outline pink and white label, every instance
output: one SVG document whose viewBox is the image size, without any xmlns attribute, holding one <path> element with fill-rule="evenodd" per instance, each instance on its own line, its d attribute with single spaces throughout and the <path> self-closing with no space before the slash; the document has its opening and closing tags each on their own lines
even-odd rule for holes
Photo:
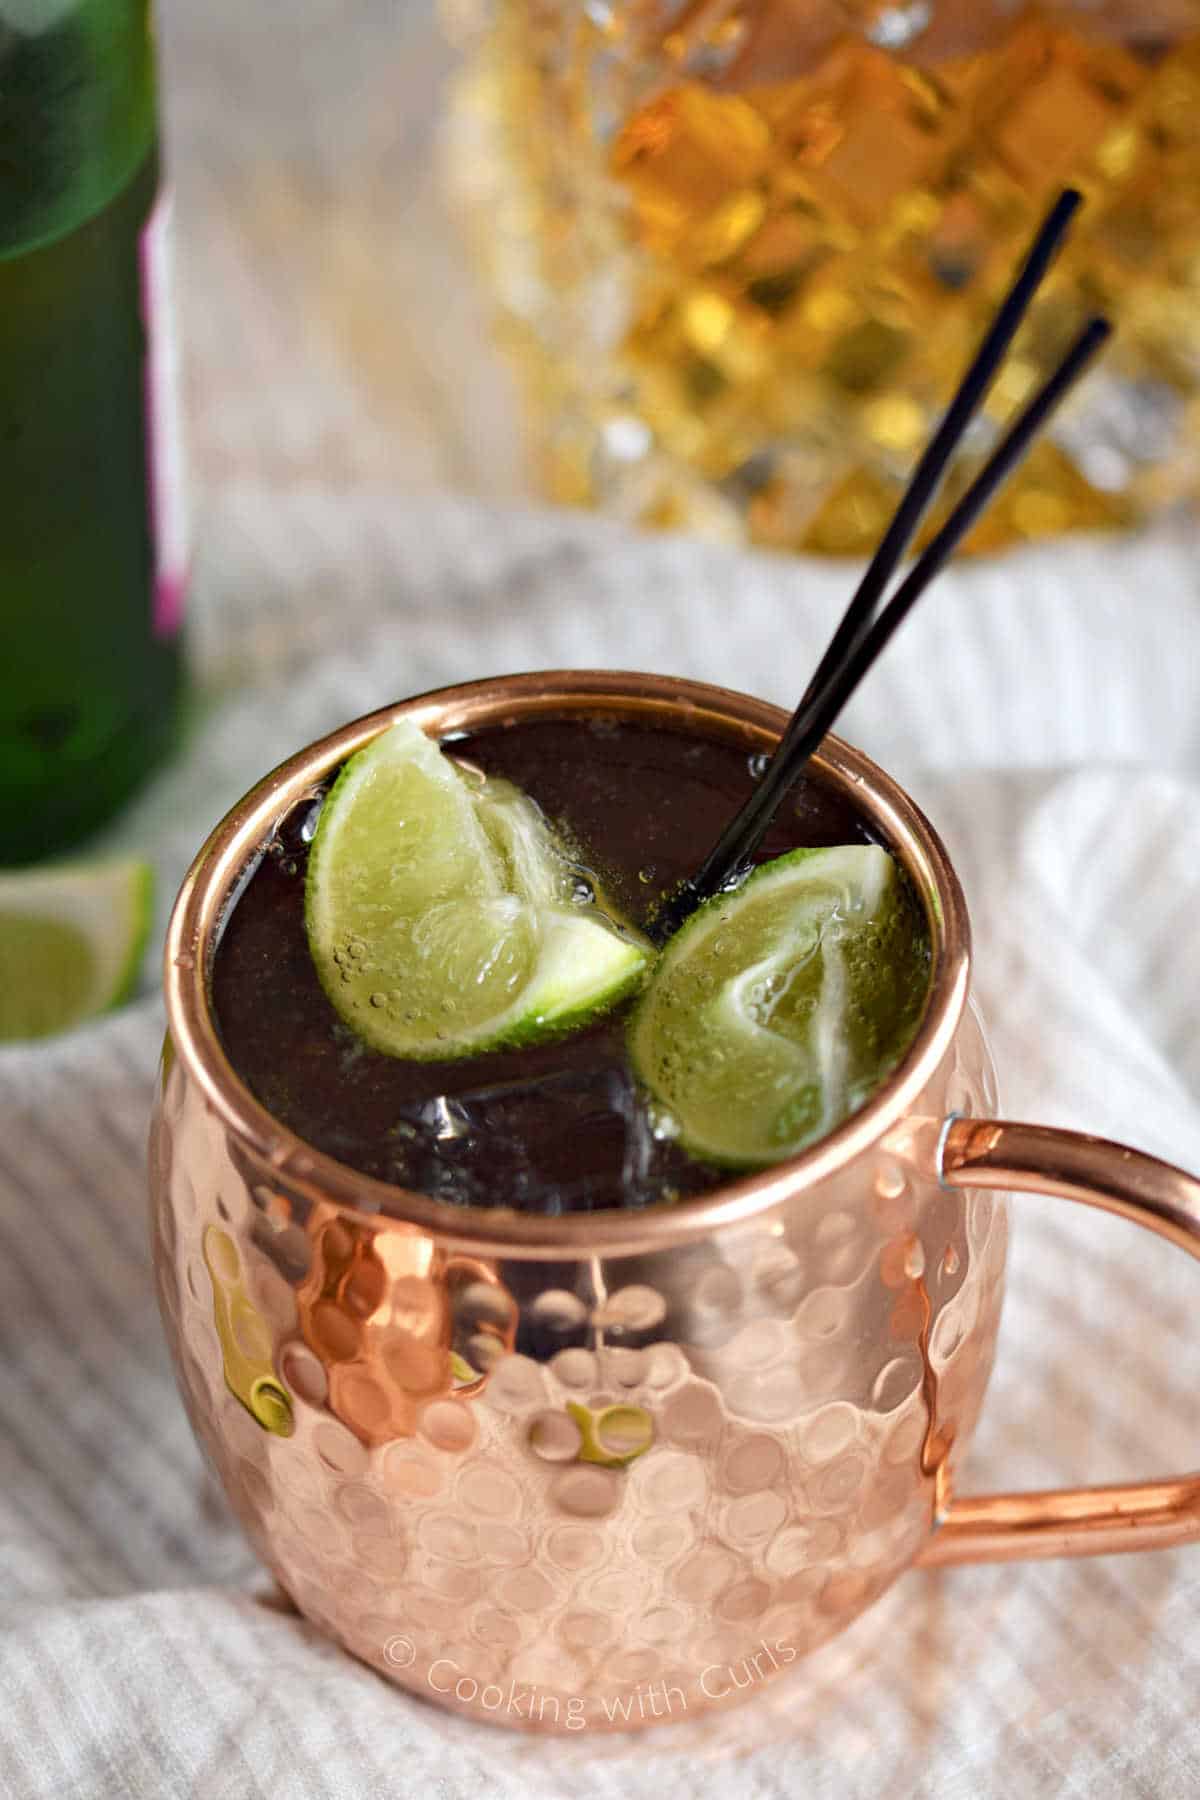
<svg viewBox="0 0 1200 1800">
<path fill-rule="evenodd" d="M 179 357 L 175 318 L 171 240 L 172 197 L 166 189 L 159 196 L 140 237 L 141 308 L 146 338 L 145 394 L 149 517 L 154 556 L 153 628 L 156 638 L 174 635 L 181 623 L 187 586 L 189 538 L 182 443 Z"/>
</svg>

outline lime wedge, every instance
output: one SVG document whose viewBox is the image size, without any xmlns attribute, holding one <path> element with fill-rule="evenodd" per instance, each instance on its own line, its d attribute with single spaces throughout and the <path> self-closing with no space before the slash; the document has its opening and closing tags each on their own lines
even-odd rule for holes
<svg viewBox="0 0 1200 1800">
<path fill-rule="evenodd" d="M 34 1039 L 59 1033 L 113 1007 L 128 997 L 136 980 L 150 922 L 153 888 L 153 871 L 142 860 L 124 859 L 92 865 L 63 865 L 0 875 L 0 1040 Z"/>
<path fill-rule="evenodd" d="M 400 719 L 348 762 L 325 802 L 311 850 L 306 887 L 307 939 L 322 986 L 345 1023 L 374 1048 L 396 1057 L 439 1061 L 556 1034 L 608 1007 L 632 989 L 647 963 L 648 945 L 590 898 L 582 905 L 575 897 L 580 875 L 535 804 L 507 781 L 471 779 L 410 720 Z"/>
<path fill-rule="evenodd" d="M 918 1023 L 928 983 L 929 945 L 918 903 L 890 855 L 874 845 L 795 851 L 759 868 L 736 890 L 708 900 L 668 943 L 630 1023 L 630 1051 L 635 1070 L 661 1110 L 660 1128 L 699 1158 L 734 1167 L 760 1166 L 788 1157 L 822 1136 L 862 1104 L 903 1053 Z"/>
</svg>

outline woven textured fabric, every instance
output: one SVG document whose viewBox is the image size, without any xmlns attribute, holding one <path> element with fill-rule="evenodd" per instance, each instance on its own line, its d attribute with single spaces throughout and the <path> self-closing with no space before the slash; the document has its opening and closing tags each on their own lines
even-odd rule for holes
<svg viewBox="0 0 1200 1800">
<path fill-rule="evenodd" d="M 377 1794 L 500 1800 L 658 1800 L 1085 1795 L 1091 1800 L 1188 1800 L 1200 1790 L 1200 1551 L 908 1575 L 847 1634 L 742 1710 L 605 1743 L 529 1741 L 426 1708 L 356 1665 L 286 1609 L 251 1560 L 188 1432 L 157 1325 L 144 1229 L 144 1138 L 163 1019 L 149 959 L 143 996 L 124 1012 L 43 1047 L 0 1052 L 0 1794 L 7 1800 L 357 1799 Z M 1077 543 L 953 571 L 905 627 L 841 727 L 907 786 L 948 840 L 975 920 L 977 980 L 1009 1115 L 1086 1128 L 1200 1168 L 1200 1044 L 1193 1015 L 1200 968 L 1200 767 L 1195 682 L 1200 619 L 1195 536 L 1185 531 L 1124 543 Z M 264 769 L 330 726 L 388 700 L 441 683 L 523 668 L 597 665 L 693 674 L 784 701 L 795 697 L 846 596 L 846 571 L 636 537 L 588 520 L 458 502 L 231 484 L 209 488 L 192 635 L 199 701 L 183 751 L 109 836 L 155 857 L 165 906 L 204 832 Z M 1058 1203 L 1019 1199 L 999 1363 L 964 1485 L 1117 1479 L 1196 1460 L 1200 1270 L 1124 1225 Z"/>
</svg>

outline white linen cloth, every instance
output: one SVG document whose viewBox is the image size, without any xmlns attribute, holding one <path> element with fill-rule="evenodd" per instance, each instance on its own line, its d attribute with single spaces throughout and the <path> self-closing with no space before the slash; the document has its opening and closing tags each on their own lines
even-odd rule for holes
<svg viewBox="0 0 1200 1800">
<path fill-rule="evenodd" d="M 0 1049 L 0 1788 L 5 1800 L 354 1800 L 373 1795 L 505 1800 L 785 1800 L 1051 1795 L 1190 1800 L 1200 1791 L 1200 1551 L 910 1574 L 846 1635 L 740 1711 L 602 1743 L 526 1739 L 427 1708 L 326 1643 L 284 1606 L 250 1557 L 189 1434 L 157 1324 L 144 1230 L 144 1138 L 163 1017 L 149 957 L 143 997 L 123 1012 L 43 1047 Z M 1077 542 L 953 570 L 904 629 L 840 727 L 908 786 L 950 843 L 974 914 L 978 983 L 1009 1115 L 1091 1129 L 1200 1169 L 1200 587 L 1196 533 L 1183 527 L 1134 541 Z M 668 537 L 646 540 L 582 518 L 373 494 L 253 490 L 210 491 L 192 629 L 197 698 L 187 744 L 106 840 L 152 854 L 161 876 L 160 918 L 205 831 L 267 766 L 348 716 L 433 685 L 506 670 L 587 665 L 675 671 L 794 701 L 849 590 L 847 568 L 740 555 Z M 963 1487 L 1118 1479 L 1200 1462 L 1200 1269 L 1128 1227 L 1061 1203 L 1018 1198 L 1002 1351 Z"/>
</svg>

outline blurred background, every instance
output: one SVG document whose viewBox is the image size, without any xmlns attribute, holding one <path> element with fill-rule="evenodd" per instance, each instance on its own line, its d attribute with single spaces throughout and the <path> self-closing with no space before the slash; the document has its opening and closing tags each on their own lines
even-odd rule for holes
<svg viewBox="0 0 1200 1800">
<path fill-rule="evenodd" d="M 791 704 L 853 581 L 852 561 L 806 554 L 805 519 L 840 517 L 846 532 L 822 545 L 861 553 L 871 544 L 1046 205 L 1066 178 L 1086 193 L 1078 227 L 965 450 L 968 467 L 1092 306 L 1108 305 L 1119 328 L 1113 346 L 1066 409 L 1059 440 L 1036 451 L 987 554 L 959 564 L 907 625 L 845 717 L 844 728 L 923 796 L 947 776 L 1121 763 L 1194 768 L 1200 755 L 1188 646 L 1195 644 L 1196 385 L 1200 372 L 1200 54 L 1195 1 L 890 6 L 867 0 L 735 7 L 719 0 L 527 7 L 490 0 L 301 0 L 287 12 L 162 2 L 163 117 L 176 209 L 177 300 L 184 354 L 193 580 L 191 652 L 201 713 L 240 691 L 246 725 L 201 738 L 190 764 L 127 815 L 116 841 L 169 834 L 169 872 L 181 865 L 203 786 L 210 819 L 258 769 L 353 710 L 440 682 L 535 665 L 634 665 L 719 679 Z M 601 182 L 633 123 L 650 145 L 658 177 Z M 727 167 L 740 132 L 755 142 L 770 99 L 780 115 L 767 165 Z M 646 537 L 577 510 L 546 511 L 546 496 L 588 501 L 624 526 L 671 526 Z M 650 129 L 640 97 L 665 85 L 677 109 Z M 753 232 L 737 227 L 748 187 L 772 199 Z M 749 279 L 751 257 L 775 258 L 766 290 Z M 743 111 L 696 121 L 698 103 Z M 704 337 L 715 310 L 737 328 Z"/>
<path fill-rule="evenodd" d="M 186 350 L 189 450 L 197 492 L 237 477 L 287 485 L 388 486 L 401 493 L 455 489 L 503 500 L 531 496 L 531 477 L 523 455 L 511 375 L 488 343 L 487 306 L 446 197 L 443 145 L 448 81 L 455 60 L 432 0 L 302 0 L 286 9 L 247 7 L 223 0 L 198 8 L 168 0 L 159 8 L 169 172 L 178 196 L 178 301 Z"/>
<path fill-rule="evenodd" d="M 851 576 L 844 559 L 868 555 L 1048 204 L 1068 180 L 1084 192 L 1081 218 L 960 453 L 940 505 L 948 505 L 1091 311 L 1108 310 L 1116 338 L 974 533 L 972 623 L 957 642 L 942 627 L 952 602 L 935 596 L 892 656 L 909 702 L 873 684 L 877 754 L 913 769 L 1140 754 L 1123 650 L 1102 615 L 1120 599 L 1110 572 L 1078 613 L 1089 557 L 1154 573 L 1170 616 L 1189 603 L 1175 576 L 1200 476 L 1200 16 L 1196 0 L 937 0 L 546 0 L 301 1 L 287 11 L 163 3 L 157 12 L 167 206 L 154 201 L 154 96 L 141 5 L 129 0 L 1 0 L 0 55 L 15 102 L 0 120 L 0 274 L 10 378 L 1 463 L 13 522 L 3 554 L 9 670 L 0 687 L 0 755 L 6 803 L 26 821 L 4 852 L 19 863 L 81 840 L 164 758 L 180 705 L 192 720 L 252 667 L 257 682 L 402 623 L 405 655 L 373 698 L 526 662 L 627 662 L 737 680 L 786 702 Z M 1023 700 L 1037 727 L 995 735 L 994 716 L 1027 681 L 1073 683 L 1044 602 L 1020 608 L 1043 585 L 1070 596 L 1088 666 L 1089 706 Z M 1155 700 L 1158 758 L 1194 741 L 1180 664 L 1162 634 L 1138 647 Z M 579 511 L 539 512 L 550 500 L 673 535 L 622 539 Z M 612 561 L 638 541 L 646 560 L 615 605 Z M 278 708 L 262 707 L 258 766 L 276 754 Z M 721 627 L 722 597 L 743 586 L 737 634 Z M 785 594 L 791 653 L 785 666 L 772 644 Z M 725 563 L 718 553 L 748 547 L 785 558 Z M 151 320 L 144 432 L 141 317 Z M 717 636 L 684 598 L 710 594 Z M 185 456 L 173 455 L 179 387 Z"/>
<path fill-rule="evenodd" d="M 727 541 L 859 555 L 869 551 L 1037 222 L 1064 181 L 1078 182 L 1087 202 L 1077 231 L 960 462 L 968 470 L 1091 308 L 1113 310 L 1121 331 L 1103 366 L 973 537 L 977 547 L 1136 522 L 1198 490 L 1196 378 L 1200 365 L 1200 16 L 1192 0 L 1055 0 L 1045 7 L 1000 0 L 808 0 L 807 5 L 617 0 L 525 6 L 497 0 L 361 0 L 348 11 L 307 0 L 287 18 L 234 16 L 219 4 L 199 17 L 167 2 L 163 15 L 170 143 L 180 199 L 198 474 L 202 480 L 250 460 L 280 476 L 447 487 L 508 499 L 539 487 L 555 499 L 593 502 L 630 521 L 692 527 Z M 235 350 L 254 362 L 255 382 L 240 383 Z M 489 323 L 508 356 L 489 354 Z"/>
</svg>

